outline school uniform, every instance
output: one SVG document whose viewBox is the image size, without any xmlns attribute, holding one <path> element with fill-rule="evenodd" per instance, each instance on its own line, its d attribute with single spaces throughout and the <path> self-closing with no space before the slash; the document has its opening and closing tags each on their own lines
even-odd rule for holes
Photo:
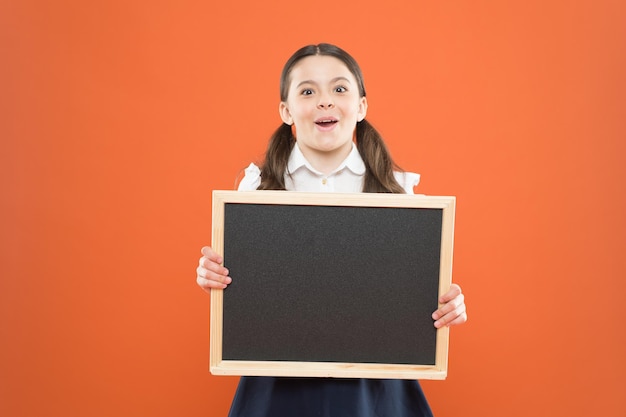
<svg viewBox="0 0 626 417">
<path fill-rule="evenodd" d="M 320 378 L 263 377 L 241 377 L 228 417 L 430 417 L 432 413 L 418 381 L 411 380 Z M 323 174 L 312 167 L 296 144 L 291 152 L 285 177 L 285 183 L 287 191 L 324 192 L 361 192 L 365 173 L 365 166 L 354 144 L 349 155 L 337 169 L 328 175 Z M 255 165 L 250 163 L 238 188 L 241 192 L 256 190 L 260 183 L 260 169 Z M 413 187 L 419 183 L 420 175 L 413 173 L 402 173 L 396 172 L 395 177 L 408 194 L 413 194 Z"/>
</svg>

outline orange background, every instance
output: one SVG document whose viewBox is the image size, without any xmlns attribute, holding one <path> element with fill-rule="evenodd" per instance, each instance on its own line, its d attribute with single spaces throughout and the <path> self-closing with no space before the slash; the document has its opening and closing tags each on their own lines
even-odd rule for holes
<svg viewBox="0 0 626 417">
<path fill-rule="evenodd" d="M 352 53 L 364 69 L 370 107 L 368 118 L 382 132 L 399 164 L 424 176 L 417 193 L 458 196 L 454 276 L 467 295 L 469 323 L 451 331 L 449 379 L 422 384 L 437 416 L 626 416 L 623 297 L 626 262 L 625 180 L 626 130 L 626 7 L 623 1 L 424 1 L 313 3 L 288 2 L 126 1 L 5 1 L 0 1 L 0 182 L 0 416 L 225 416 L 238 378 L 211 376 L 208 371 L 208 297 L 195 285 L 195 269 L 201 246 L 210 242 L 210 190 L 232 188 L 239 170 L 262 156 L 268 136 L 278 124 L 278 76 L 283 63 L 295 49 L 307 43 L 334 42 Z"/>
</svg>

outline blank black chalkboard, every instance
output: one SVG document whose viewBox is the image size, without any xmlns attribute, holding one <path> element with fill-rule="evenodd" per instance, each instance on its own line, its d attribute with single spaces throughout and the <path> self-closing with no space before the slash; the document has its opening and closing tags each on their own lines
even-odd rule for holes
<svg viewBox="0 0 626 417">
<path fill-rule="evenodd" d="M 219 314 L 221 335 L 211 335 L 221 340 L 220 355 L 212 365 L 212 372 L 229 374 L 315 376 L 324 368 L 323 376 L 354 376 L 361 365 L 368 373 L 380 366 L 387 371 L 367 377 L 388 377 L 388 371 L 410 370 L 408 377 L 420 377 L 416 371 L 433 378 L 444 376 L 447 360 L 437 357 L 447 353 L 447 333 L 444 349 L 437 347 L 442 332 L 434 328 L 431 313 L 438 308 L 438 294 L 449 285 L 450 271 L 444 271 L 448 283 L 442 283 L 442 253 L 444 270 L 451 261 L 451 251 L 442 251 L 442 243 L 451 244 L 451 231 L 442 226 L 454 208 L 454 198 L 382 195 L 336 195 L 264 191 L 260 192 L 214 192 L 214 211 L 221 219 L 214 226 L 214 248 L 217 240 L 233 281 L 216 302 Z M 234 370 L 224 372 L 229 364 L 237 365 Z"/>
</svg>

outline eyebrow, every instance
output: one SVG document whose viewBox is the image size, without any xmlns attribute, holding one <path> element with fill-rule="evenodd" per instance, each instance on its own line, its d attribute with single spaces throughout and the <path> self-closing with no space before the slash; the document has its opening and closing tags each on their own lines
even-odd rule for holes
<svg viewBox="0 0 626 417">
<path fill-rule="evenodd" d="M 330 81 L 331 84 L 336 82 L 339 81 L 345 81 L 349 83 L 350 83 L 350 80 L 347 78 L 343 76 L 339 76 L 332 79 Z M 312 84 L 317 85 L 317 83 L 315 81 L 311 80 L 305 80 L 297 84 L 296 88 L 300 87 L 301 85 L 308 84 Z"/>
</svg>

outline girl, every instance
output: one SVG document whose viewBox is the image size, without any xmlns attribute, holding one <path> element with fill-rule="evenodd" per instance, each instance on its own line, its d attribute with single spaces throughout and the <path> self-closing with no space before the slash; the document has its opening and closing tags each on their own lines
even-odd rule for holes
<svg viewBox="0 0 626 417">
<path fill-rule="evenodd" d="M 401 172 L 393 162 L 380 135 L 365 119 L 368 106 L 361 70 L 356 62 L 348 53 L 333 45 L 320 44 L 302 47 L 286 62 L 281 75 L 279 112 L 283 123 L 272 136 L 261 168 L 251 163 L 239 185 L 238 190 L 276 190 L 322 192 L 365 192 L 412 193 L 419 180 L 419 174 Z M 317 378 L 242 377 L 230 410 L 231 417 L 377 416 L 410 417 L 433 416 L 418 381 Z M 204 247 L 197 272 L 197 284 L 206 291 L 225 288 L 232 282 L 228 269 L 222 266 L 223 258 L 208 247 Z M 442 307 L 433 313 L 434 327 L 440 327 L 464 323 L 467 319 L 464 297 L 459 286 L 455 284 L 441 299 Z"/>
</svg>

